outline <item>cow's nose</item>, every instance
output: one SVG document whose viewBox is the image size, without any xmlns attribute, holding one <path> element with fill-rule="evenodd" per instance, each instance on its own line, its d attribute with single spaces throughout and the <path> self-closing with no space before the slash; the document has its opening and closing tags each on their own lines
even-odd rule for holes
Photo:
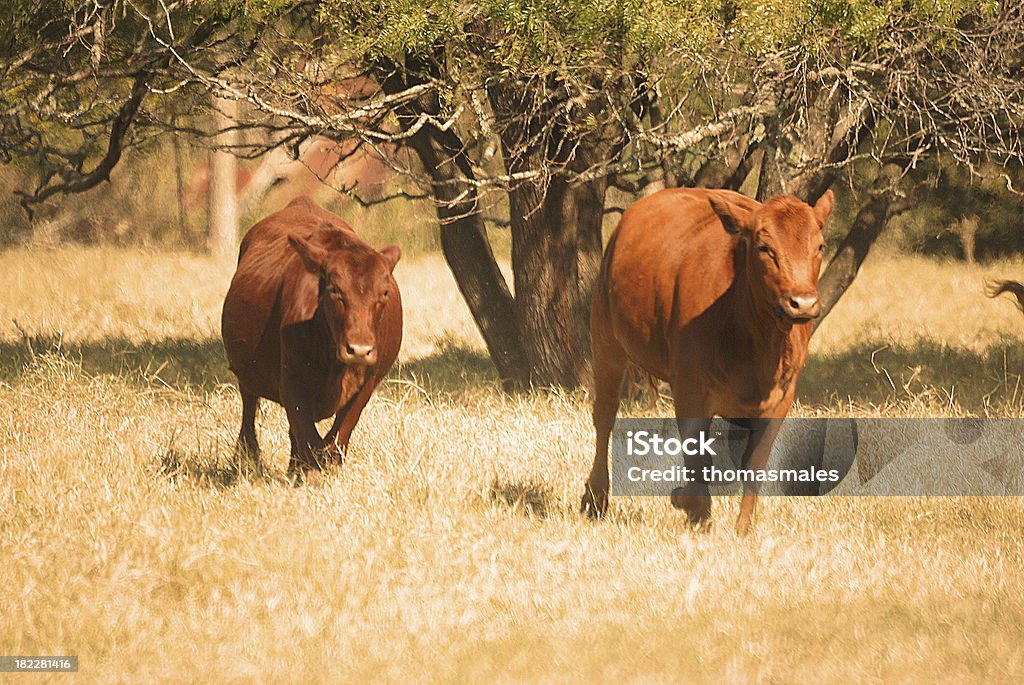
<svg viewBox="0 0 1024 685">
<path fill-rule="evenodd" d="M 359 344 L 346 344 L 345 350 L 349 361 L 354 363 L 371 364 L 375 362 L 376 356 L 376 352 L 373 345 Z"/>
<path fill-rule="evenodd" d="M 817 317 L 820 313 L 821 307 L 819 298 L 817 293 L 786 293 L 781 299 L 780 305 L 783 311 L 787 316 L 793 319 L 809 319 Z"/>
</svg>

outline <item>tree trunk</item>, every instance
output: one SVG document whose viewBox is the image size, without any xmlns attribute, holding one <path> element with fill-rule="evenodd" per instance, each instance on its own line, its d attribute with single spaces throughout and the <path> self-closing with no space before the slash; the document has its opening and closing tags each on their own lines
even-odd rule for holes
<svg viewBox="0 0 1024 685">
<path fill-rule="evenodd" d="M 588 384 L 591 377 L 589 315 L 592 285 L 600 265 L 602 251 L 601 230 L 607 182 L 605 178 L 570 186 L 562 176 L 549 179 L 546 188 L 533 183 L 514 188 L 510 194 L 510 208 L 512 239 L 512 263 L 516 286 L 515 319 L 530 366 L 530 380 L 534 385 L 572 388 Z"/>
<path fill-rule="evenodd" d="M 415 131 L 408 141 L 429 176 L 438 213 L 443 252 L 506 387 L 547 386 L 576 387 L 590 382 L 589 304 L 592 284 L 599 268 L 602 252 L 602 227 L 607 178 L 570 185 L 562 175 L 520 182 L 509 190 L 513 268 L 516 290 L 514 299 L 501 273 L 488 241 L 465 144 L 454 130 L 419 123 L 419 113 L 441 111 L 433 92 L 399 113 L 398 122 L 405 131 Z M 513 124 L 502 131 L 503 162 L 510 173 L 529 172 L 555 161 L 579 173 L 607 156 L 610 140 L 603 136 L 563 147 L 571 151 L 552 161 L 543 146 L 520 149 L 518 135 L 526 133 Z M 385 93 L 396 93 L 412 85 L 389 70 L 381 80 Z M 514 102 L 507 121 L 523 121 L 522 112 Z M 547 124 L 533 115 L 526 125 Z M 509 89 L 502 96 L 513 95 Z"/>
<path fill-rule="evenodd" d="M 185 182 L 184 159 L 182 135 L 178 133 L 173 133 L 171 139 L 175 170 L 176 193 L 178 222 L 183 241 L 190 247 L 194 246 L 192 231 L 187 210 L 185 194 Z"/>
<path fill-rule="evenodd" d="M 957 225 L 957 231 L 960 238 L 963 250 L 965 262 L 969 265 L 973 265 L 975 261 L 976 235 L 980 225 L 980 219 L 976 214 L 961 218 Z"/>
<path fill-rule="evenodd" d="M 907 205 L 898 201 L 895 188 L 899 178 L 899 168 L 893 164 L 882 169 L 876 177 L 851 226 L 819 282 L 819 295 L 822 307 L 820 316 L 814 321 L 813 328 L 817 328 L 853 282 L 870 249 L 892 217 L 905 210 Z"/>
<path fill-rule="evenodd" d="M 560 118 L 562 113 L 552 113 L 541 84 L 495 83 L 488 90 L 498 123 L 505 169 L 512 178 L 523 178 L 508 190 L 512 246 L 512 263 L 515 286 L 515 320 L 530 369 L 530 381 L 534 386 L 574 388 L 591 383 L 589 314 L 592 286 L 602 259 L 602 227 L 608 180 L 604 175 L 589 181 L 571 182 L 572 175 L 581 174 L 610 158 L 617 142 L 613 123 L 581 133 Z M 551 174 L 552 168 L 568 172 Z"/>
<path fill-rule="evenodd" d="M 738 191 L 753 168 L 754 160 L 758 145 L 750 143 L 751 135 L 747 135 L 735 137 L 718 155 L 702 164 L 692 179 L 693 186 L 700 188 L 722 188 Z"/>
<path fill-rule="evenodd" d="M 789 194 L 813 205 L 834 183 L 838 176 L 837 165 L 848 157 L 865 134 L 873 128 L 874 120 L 871 112 L 860 103 L 849 101 L 843 89 L 819 88 L 808 93 L 790 94 L 782 99 L 782 109 L 791 113 L 768 125 L 764 142 L 756 199 L 761 203 L 779 194 Z M 788 121 L 781 130 L 779 121 Z M 791 116 L 799 111 L 800 117 Z"/>
<path fill-rule="evenodd" d="M 217 133 L 215 137 L 215 146 L 211 153 L 208 191 L 210 228 L 209 233 L 209 251 L 213 256 L 224 259 L 234 258 L 237 254 L 238 233 L 239 225 L 236 191 L 238 161 L 229 148 L 237 144 L 238 132 L 229 129 L 234 126 L 237 113 L 237 101 L 215 97 L 213 101 L 214 116 Z"/>
<path fill-rule="evenodd" d="M 476 189 L 470 182 L 474 172 L 466 157 L 465 144 L 453 130 L 428 125 L 420 127 L 409 139 L 409 147 L 415 152 L 431 182 L 431 189 L 439 221 L 442 252 L 479 330 L 506 390 L 528 386 L 529 368 L 515 323 L 512 294 L 496 261 L 488 239 Z M 398 124 L 406 133 L 418 126 L 420 112 L 438 113 L 441 107 L 435 92 L 422 95 L 415 103 L 399 108 Z M 380 84 L 386 94 L 399 93 L 413 84 L 392 65 L 385 64 L 381 69 Z M 418 73 L 424 65 L 417 65 L 408 73 Z"/>
<path fill-rule="evenodd" d="M 774 145 L 766 144 L 763 148 L 755 199 L 762 203 L 784 192 L 782 175 L 777 157 L 778 150 Z"/>
<path fill-rule="evenodd" d="M 262 156 L 260 163 L 253 172 L 244 191 L 239 198 L 238 205 L 239 215 L 247 215 L 257 209 L 272 187 L 280 181 L 285 178 L 290 166 L 294 162 L 286 148 L 282 145 L 274 148 Z"/>
<path fill-rule="evenodd" d="M 529 380 L 529 369 L 515 321 L 512 295 L 496 261 L 486 234 L 486 230 L 474 188 L 458 181 L 458 174 L 453 157 L 439 149 L 430 135 L 424 132 L 412 136 L 411 145 L 434 184 L 433 191 L 439 223 L 442 252 L 475 321 L 506 389 L 527 387 Z"/>
</svg>

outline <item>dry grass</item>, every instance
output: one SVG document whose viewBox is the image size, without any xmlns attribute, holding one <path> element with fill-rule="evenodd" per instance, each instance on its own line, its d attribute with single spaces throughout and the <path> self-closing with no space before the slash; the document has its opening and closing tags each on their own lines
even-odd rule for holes
<svg viewBox="0 0 1024 685">
<path fill-rule="evenodd" d="M 765 499 L 755 536 L 739 541 L 729 530 L 737 501 L 717 502 L 717 526 L 708 534 L 691 533 L 666 502 L 615 500 L 608 520 L 592 525 L 574 512 L 593 446 L 584 394 L 500 394 L 477 335 L 439 258 L 405 261 L 398 270 L 408 312 L 402 364 L 368 407 L 346 464 L 319 488 L 294 488 L 235 468 L 229 457 L 240 408 L 215 335 L 228 270 L 199 258 L 100 249 L 0 254 L 6 287 L 0 300 L 0 581 L 0 654 L 67 653 L 81 656 L 81 679 L 106 682 L 614 681 L 647 682 L 1018 682 L 1024 674 L 1024 504 L 1018 499 L 824 498 L 820 500 Z M 989 410 L 999 415 L 1022 415 L 1015 384 L 1024 322 L 1010 305 L 981 297 L 982 277 L 1020 273 L 1019 263 L 984 268 L 887 258 L 875 260 L 820 332 L 799 412 L 806 414 L 937 415 Z M 268 406 L 258 425 L 271 473 L 284 471 L 287 447 L 283 412 Z M 975 378 L 1006 380 L 987 397 L 943 392 Z M 899 375 L 917 364 L 923 368 L 905 388 Z"/>
<path fill-rule="evenodd" d="M 813 340 L 812 351 L 818 353 L 841 351 L 868 341 L 896 346 L 912 346 L 923 341 L 937 343 L 952 348 L 982 352 L 1007 338 L 1017 341 L 1024 335 L 1024 321 L 1008 297 L 993 300 L 983 296 L 986 280 L 1012 278 L 1024 281 L 1024 262 L 1007 260 L 981 266 L 967 266 L 962 263 L 883 253 L 869 260 L 862 275 L 856 279 L 835 310 L 823 323 Z"/>
</svg>

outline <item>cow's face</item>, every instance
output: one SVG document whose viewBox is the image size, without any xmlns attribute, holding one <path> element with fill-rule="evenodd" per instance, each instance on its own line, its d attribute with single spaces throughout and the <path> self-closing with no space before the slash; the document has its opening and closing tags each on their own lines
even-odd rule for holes
<svg viewBox="0 0 1024 685">
<path fill-rule="evenodd" d="M 347 249 L 329 252 L 301 238 L 291 237 L 290 241 L 309 269 L 319 274 L 318 309 L 322 314 L 338 360 L 349 365 L 374 365 L 377 360 L 377 333 L 385 305 L 392 294 L 392 281 L 391 274 L 401 255 L 399 246 L 389 246 L 378 252 L 364 248 Z"/>
<path fill-rule="evenodd" d="M 832 191 L 828 190 L 813 207 L 791 196 L 775 197 L 756 211 L 748 212 L 713 199 L 712 206 L 728 231 L 740 234 L 746 245 L 748 277 L 753 294 L 771 308 L 784 321 L 798 323 L 805 322 L 817 317 L 821 310 L 818 294 L 818 280 L 824 252 L 823 226 L 833 207 L 834 199 Z"/>
</svg>

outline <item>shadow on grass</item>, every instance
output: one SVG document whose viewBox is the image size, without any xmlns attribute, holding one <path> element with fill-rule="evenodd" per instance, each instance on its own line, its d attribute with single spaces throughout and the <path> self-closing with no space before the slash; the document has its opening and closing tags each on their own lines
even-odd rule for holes
<svg viewBox="0 0 1024 685">
<path fill-rule="evenodd" d="M 1024 344 L 1012 339 L 997 342 L 982 353 L 949 347 L 941 343 L 926 341 L 907 347 L 890 347 L 867 344 L 835 354 L 811 354 L 799 380 L 798 397 L 803 404 L 833 405 L 850 401 L 860 404 L 881 403 L 916 398 L 946 403 L 953 402 L 965 410 L 979 413 L 987 407 L 1024 409 Z M 56 349 L 67 358 L 80 361 L 84 372 L 93 375 L 118 375 L 148 385 L 160 385 L 173 388 L 200 387 L 207 389 L 236 380 L 227 365 L 220 339 L 172 338 L 139 344 L 118 337 L 83 343 L 62 343 L 55 337 L 36 336 L 17 342 L 0 342 L 0 381 L 15 382 L 37 356 Z M 487 353 L 447 341 L 433 355 L 395 365 L 389 375 L 390 380 L 417 385 L 429 395 L 454 395 L 480 391 L 501 392 L 501 384 Z"/>
<path fill-rule="evenodd" d="M 273 483 L 285 485 L 294 485 L 283 476 L 274 472 L 258 461 L 240 458 L 234 454 L 223 460 L 213 453 L 187 452 L 171 446 L 157 456 L 157 474 L 173 482 L 189 482 L 210 488 L 228 488 L 244 482 L 257 483 Z"/>
<path fill-rule="evenodd" d="M 390 379 L 414 384 L 424 389 L 429 395 L 442 394 L 457 394 L 478 389 L 492 389 L 496 392 L 501 392 L 501 384 L 495 367 L 486 353 L 453 343 L 445 342 L 438 352 L 429 356 L 407 362 L 396 364 L 389 375 Z"/>
<path fill-rule="evenodd" d="M 908 347 L 890 347 L 878 345 L 864 345 L 832 355 L 811 355 L 799 379 L 798 398 L 802 403 L 832 405 L 849 401 L 862 404 L 887 402 L 916 398 L 956 404 L 963 409 L 978 413 L 988 407 L 1017 409 L 1024 405 L 1024 345 L 1013 339 L 992 345 L 982 353 L 961 349 L 954 349 L 940 343 L 927 341 Z"/>
<path fill-rule="evenodd" d="M 866 344 L 834 354 L 810 356 L 800 378 L 797 392 L 803 404 L 833 405 L 850 401 L 862 405 L 917 399 L 943 404 L 954 403 L 964 410 L 979 413 L 990 407 L 1018 410 L 1024 407 L 1024 345 L 1014 338 L 995 343 L 983 352 L 953 348 L 939 342 L 925 341 L 906 347 L 891 347 L 875 344 Z M 430 394 L 463 392 L 484 389 L 500 392 L 501 386 L 493 364 L 484 352 L 448 343 L 435 355 L 397 366 L 390 377 L 418 384 Z"/>
<path fill-rule="evenodd" d="M 221 341 L 217 339 L 198 340 L 183 338 L 172 338 L 150 342 L 138 343 L 120 338 L 108 338 L 94 342 L 76 343 L 61 342 L 56 336 L 34 336 L 18 342 L 0 342 L 0 380 L 9 382 L 17 379 L 37 355 L 55 351 L 70 359 L 80 360 L 84 372 L 91 375 L 114 375 L 139 378 L 150 384 L 160 384 L 176 388 L 188 386 L 210 388 L 222 383 L 234 381 L 234 377 L 228 369 Z"/>
<path fill-rule="evenodd" d="M 256 464 L 245 464 L 234 458 L 224 461 L 213 454 L 204 454 L 187 452 L 173 447 L 167 449 L 158 456 L 158 474 L 173 482 L 189 481 L 212 487 L 226 488 L 234 485 L 241 479 L 261 476 L 261 470 Z"/>
<path fill-rule="evenodd" d="M 169 338 L 157 341 L 138 343 L 121 338 L 110 338 L 82 343 L 63 342 L 56 336 L 33 336 L 17 342 L 0 342 L 0 381 L 13 382 L 23 374 L 35 357 L 54 351 L 69 359 L 81 362 L 83 372 L 90 375 L 116 375 L 148 385 L 162 385 L 177 389 L 188 387 L 212 388 L 224 383 L 234 384 L 237 380 L 228 367 L 221 339 Z M 500 382 L 493 364 L 485 353 L 452 343 L 444 343 L 438 352 L 430 356 L 394 365 L 389 375 L 390 379 L 411 383 L 423 388 L 429 395 L 452 394 L 487 388 L 500 389 Z"/>
<path fill-rule="evenodd" d="M 509 482 L 496 478 L 491 485 L 489 493 L 492 501 L 500 505 L 506 506 L 530 518 L 547 518 L 554 504 L 554 496 L 547 488 L 531 482 Z"/>
</svg>

